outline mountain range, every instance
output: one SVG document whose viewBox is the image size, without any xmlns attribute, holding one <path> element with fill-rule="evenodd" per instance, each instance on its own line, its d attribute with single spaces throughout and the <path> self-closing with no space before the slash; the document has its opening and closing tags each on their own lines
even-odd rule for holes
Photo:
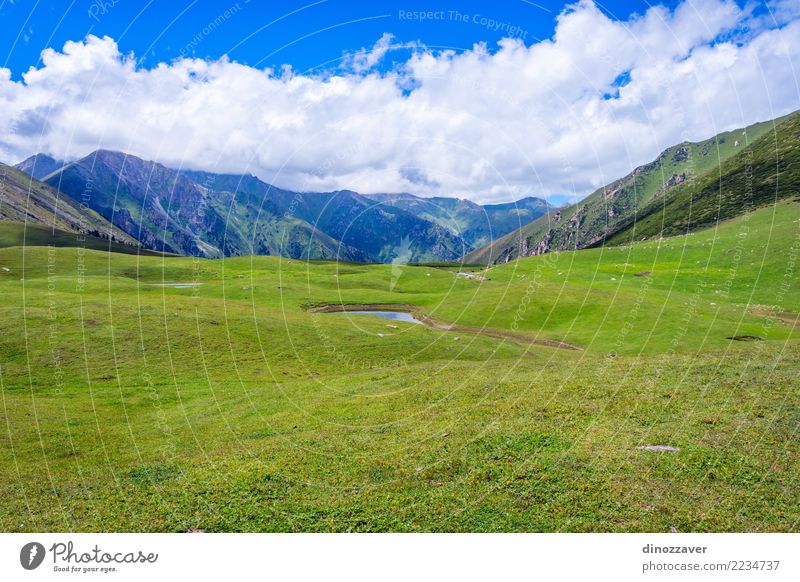
<svg viewBox="0 0 800 582">
<path fill-rule="evenodd" d="M 349 190 L 326 192 L 295 192 L 278 188 L 250 175 L 177 170 L 121 152 L 99 150 L 68 164 L 45 154 L 33 155 L 13 168 L 1 165 L 0 220 L 41 226 L 64 233 L 81 233 L 128 247 L 193 256 L 279 255 L 293 258 L 332 259 L 359 262 L 420 262 L 460 260 L 471 264 L 493 264 L 554 251 L 579 249 L 689 232 L 799 191 L 800 112 L 777 119 L 726 132 L 700 142 L 684 142 L 666 149 L 655 160 L 602 187 L 578 203 L 558 208 L 531 196 L 508 204 L 479 205 L 468 200 L 443 197 L 426 198 L 407 193 L 362 195 Z"/>
<path fill-rule="evenodd" d="M 99 150 L 67 164 L 42 153 L 34 155 L 15 166 L 69 198 L 83 201 L 92 211 L 147 248 L 177 254 L 211 257 L 259 254 L 318 259 L 336 259 L 361 262 L 410 262 L 455 260 L 498 235 L 505 234 L 551 209 L 545 201 L 528 197 L 516 203 L 481 206 L 466 200 L 388 194 L 364 196 L 349 190 L 310 193 L 288 191 L 263 182 L 254 176 L 177 170 L 121 152 Z"/>
</svg>

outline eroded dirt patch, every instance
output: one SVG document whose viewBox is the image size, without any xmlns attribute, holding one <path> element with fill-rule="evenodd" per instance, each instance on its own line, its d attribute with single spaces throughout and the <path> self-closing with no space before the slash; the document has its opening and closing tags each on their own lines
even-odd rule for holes
<svg viewBox="0 0 800 582">
<path fill-rule="evenodd" d="M 796 313 L 785 311 L 780 311 L 766 307 L 752 307 L 747 311 L 755 316 L 762 317 L 769 319 L 790 327 L 800 327 L 800 313 Z"/>
</svg>

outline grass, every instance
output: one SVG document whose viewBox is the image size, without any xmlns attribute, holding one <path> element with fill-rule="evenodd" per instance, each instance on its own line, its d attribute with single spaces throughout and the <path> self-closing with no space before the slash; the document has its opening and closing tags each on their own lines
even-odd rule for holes
<svg viewBox="0 0 800 582">
<path fill-rule="evenodd" d="M 797 501 L 800 343 L 792 323 L 800 309 L 796 258 L 800 243 L 800 205 L 784 201 L 696 234 L 619 247 L 555 254 L 520 260 L 482 272 L 487 281 L 455 275 L 456 267 L 372 265 L 250 257 L 216 260 L 136 256 L 70 248 L 18 247 L 0 249 L 0 385 L 2 392 L 0 446 L 0 529 L 8 531 L 644 531 L 795 531 L 800 517 Z M 351 314 L 308 312 L 308 305 L 336 302 L 410 304 L 442 322 L 580 344 L 582 352 L 550 348 L 474 333 L 452 332 Z M 635 448 L 648 443 L 678 446 L 678 453 L 653 453 Z M 726 337 L 756 335 L 764 341 L 736 342 Z M 164 283 L 193 283 L 182 289 Z"/>
</svg>

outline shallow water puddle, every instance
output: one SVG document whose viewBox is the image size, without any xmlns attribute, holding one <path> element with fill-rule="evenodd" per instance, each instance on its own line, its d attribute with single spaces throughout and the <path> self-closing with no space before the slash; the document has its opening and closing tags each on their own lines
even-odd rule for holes
<svg viewBox="0 0 800 582">
<path fill-rule="evenodd" d="M 204 284 L 200 282 L 177 282 L 169 283 L 165 282 L 163 283 L 147 283 L 144 285 L 160 287 L 176 288 L 178 289 L 191 288 Z"/>
<path fill-rule="evenodd" d="M 348 311 L 338 313 L 346 313 L 349 315 L 364 315 L 375 316 L 396 321 L 401 321 L 409 323 L 421 324 L 422 322 L 413 317 L 410 313 L 397 311 Z"/>
</svg>

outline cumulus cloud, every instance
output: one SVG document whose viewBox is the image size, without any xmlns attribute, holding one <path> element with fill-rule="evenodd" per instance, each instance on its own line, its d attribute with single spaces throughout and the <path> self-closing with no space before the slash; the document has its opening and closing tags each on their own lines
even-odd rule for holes
<svg viewBox="0 0 800 582">
<path fill-rule="evenodd" d="M 591 2 L 584 0 L 559 14 L 553 38 L 527 45 L 520 39 L 503 39 L 498 46 L 476 45 L 466 51 L 432 50 L 385 35 L 374 46 L 345 57 L 337 69 L 308 76 L 289 69 L 257 69 L 224 59 L 212 61 L 184 58 L 147 68 L 138 65 L 134 55 L 121 53 L 113 39 L 92 37 L 42 53 L 42 65 L 25 73 L 21 81 L 12 80 L 9 70 L 0 69 L 0 157 L 14 162 L 40 150 L 70 160 L 99 148 L 116 149 L 173 166 L 223 172 L 249 172 L 281 187 L 308 191 L 347 188 L 363 192 L 399 192 L 466 197 L 476 201 L 506 201 L 524 195 L 568 195 L 574 199 L 648 161 L 674 142 L 699 139 L 800 108 L 800 19 L 776 0 L 777 18 L 756 17 L 730 0 L 687 0 L 671 10 L 658 5 L 625 21 L 612 20 Z M 389 67 L 377 66 L 398 46 L 407 52 L 402 62 Z"/>
</svg>

